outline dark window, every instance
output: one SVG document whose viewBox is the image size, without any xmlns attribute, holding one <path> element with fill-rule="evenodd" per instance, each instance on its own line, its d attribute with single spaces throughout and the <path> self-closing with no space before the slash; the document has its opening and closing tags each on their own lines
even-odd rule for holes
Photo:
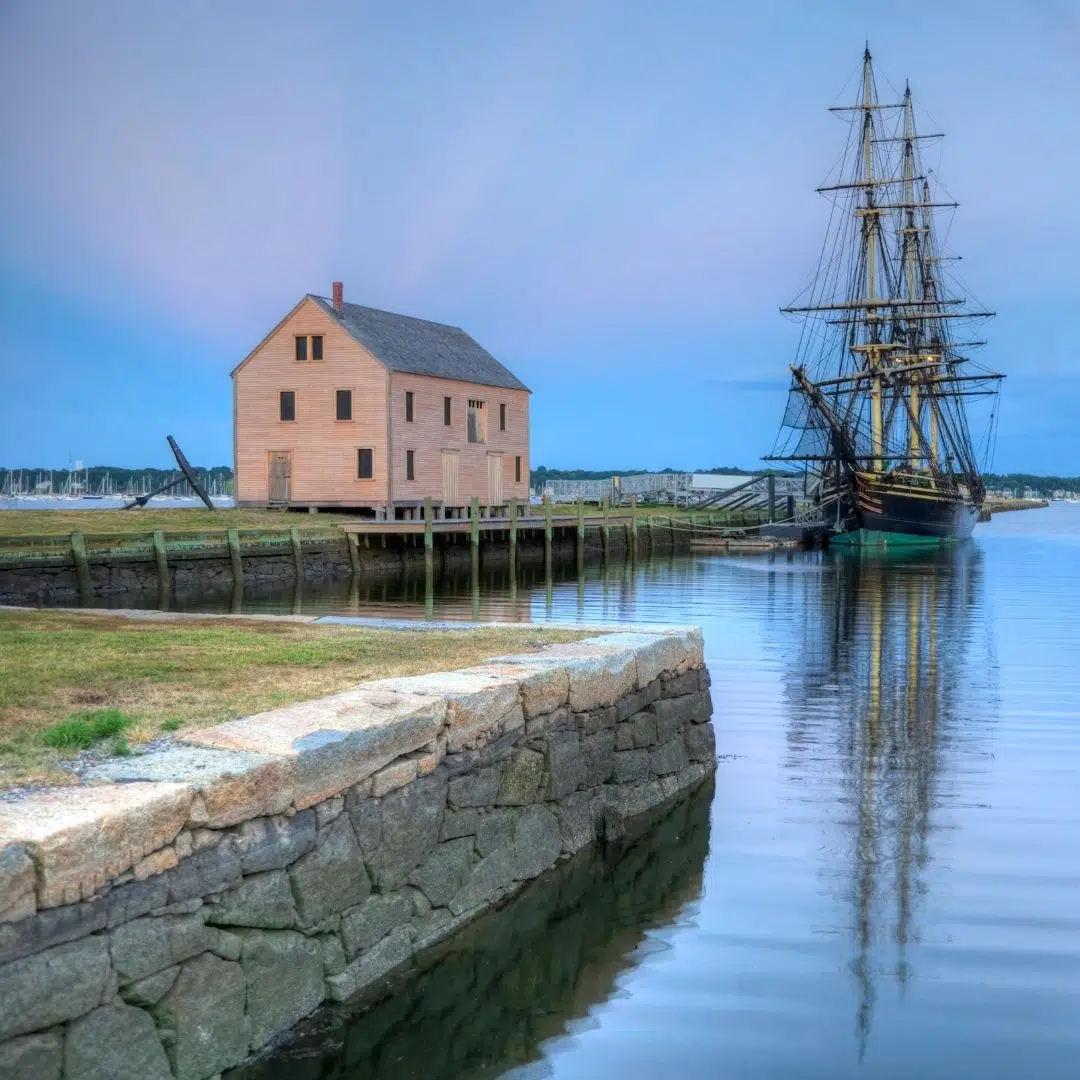
<svg viewBox="0 0 1080 1080">
<path fill-rule="evenodd" d="M 505 403 L 500 403 L 499 409 L 500 427 L 501 432 L 506 430 L 506 425 L 507 407 Z"/>
<path fill-rule="evenodd" d="M 515 482 L 520 484 L 522 476 L 521 463 L 523 459 L 519 456 L 515 456 Z"/>
<path fill-rule="evenodd" d="M 406 479 L 410 481 L 415 479 L 415 450 L 406 450 Z"/>
<path fill-rule="evenodd" d="M 444 425 L 449 426 L 452 424 L 452 397 L 444 397 Z"/>
<path fill-rule="evenodd" d="M 314 335 L 311 339 L 311 353 L 313 361 L 321 361 L 323 358 L 323 335 Z"/>
<path fill-rule="evenodd" d="M 307 336 L 297 336 L 295 339 L 295 359 L 299 362 L 307 361 Z"/>
<path fill-rule="evenodd" d="M 358 479 L 373 479 L 373 450 L 369 448 L 358 449 Z"/>
<path fill-rule="evenodd" d="M 351 390 L 336 390 L 336 419 L 340 421 L 348 421 L 352 419 L 352 394 Z"/>
<path fill-rule="evenodd" d="M 414 393 L 408 390 L 405 395 L 405 420 L 411 423 L 414 419 Z"/>
<path fill-rule="evenodd" d="M 281 421 L 295 421 L 295 391 L 281 391 L 279 397 L 279 415 Z"/>
</svg>

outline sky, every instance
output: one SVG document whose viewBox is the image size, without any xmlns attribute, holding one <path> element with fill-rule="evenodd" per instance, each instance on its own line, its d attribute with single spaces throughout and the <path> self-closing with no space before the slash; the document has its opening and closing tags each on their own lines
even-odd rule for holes
<svg viewBox="0 0 1080 1080">
<path fill-rule="evenodd" d="M 851 99 L 864 41 L 869 40 L 883 89 L 910 81 L 923 126 L 946 132 L 937 173 L 960 204 L 947 238 L 977 299 L 997 313 L 979 361 L 1005 373 L 994 468 L 1080 475 L 1080 358 L 1075 327 L 1080 305 L 1075 253 L 1080 245 L 1080 0 L 912 0 L 904 4 L 594 0 L 435 0 L 280 2 L 0 0 L 0 465 L 63 468 L 71 460 L 137 467 L 169 464 L 168 433 L 202 466 L 231 461 L 231 370 L 302 296 L 343 280 L 347 300 L 462 326 L 532 388 L 532 464 L 571 468 L 754 466 L 774 443 L 799 330 L 778 313 L 801 289 L 816 262 L 830 207 L 815 191 L 842 150 L 846 131 L 827 107 Z"/>
</svg>

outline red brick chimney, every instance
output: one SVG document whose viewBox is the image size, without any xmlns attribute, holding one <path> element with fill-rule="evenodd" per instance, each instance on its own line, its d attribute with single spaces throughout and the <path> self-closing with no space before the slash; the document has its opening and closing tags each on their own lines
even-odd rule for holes
<svg viewBox="0 0 1080 1080">
<path fill-rule="evenodd" d="M 333 305 L 336 311 L 341 312 L 343 305 L 343 283 L 339 281 L 332 282 L 332 293 Z"/>
</svg>

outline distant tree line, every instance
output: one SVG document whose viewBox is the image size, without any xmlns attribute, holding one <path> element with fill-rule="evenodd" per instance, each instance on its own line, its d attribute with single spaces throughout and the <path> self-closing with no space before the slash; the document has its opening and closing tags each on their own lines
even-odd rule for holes
<svg viewBox="0 0 1080 1080">
<path fill-rule="evenodd" d="M 982 476 L 987 488 L 998 490 L 1015 489 L 1021 494 L 1026 490 L 1033 490 L 1044 496 L 1049 495 L 1056 491 L 1080 491 L 1080 476 L 1069 477 L 1020 473 L 1009 473 L 1003 474 L 987 473 Z"/>
</svg>

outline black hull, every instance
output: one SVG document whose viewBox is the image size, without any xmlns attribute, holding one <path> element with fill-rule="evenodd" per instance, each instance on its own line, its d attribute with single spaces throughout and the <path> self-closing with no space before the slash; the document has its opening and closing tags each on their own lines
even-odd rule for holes
<svg viewBox="0 0 1080 1080">
<path fill-rule="evenodd" d="M 979 508 L 974 503 L 898 493 L 894 491 L 873 491 L 864 491 L 864 497 L 848 517 L 848 529 L 833 538 L 833 542 L 867 544 L 964 540 L 971 536 L 978 518 Z"/>
</svg>

